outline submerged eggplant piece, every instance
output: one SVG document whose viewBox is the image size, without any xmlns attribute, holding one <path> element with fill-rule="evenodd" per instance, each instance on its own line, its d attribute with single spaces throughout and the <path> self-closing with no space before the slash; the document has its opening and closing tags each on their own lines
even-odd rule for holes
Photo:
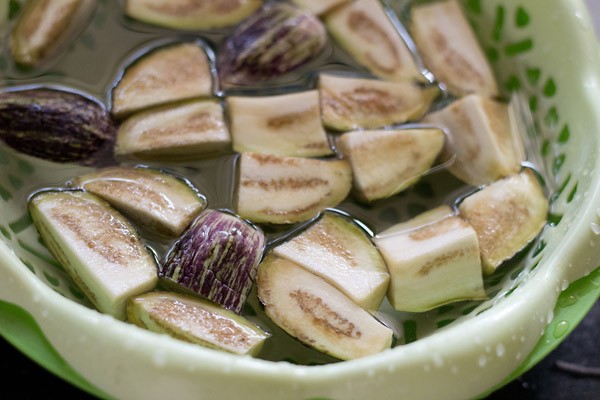
<svg viewBox="0 0 600 400">
<path fill-rule="evenodd" d="M 374 129 L 420 119 L 429 108 L 432 102 L 440 93 L 436 86 L 422 87 L 412 82 L 393 82 L 349 76 L 344 76 L 324 73 L 320 74 L 318 82 L 323 123 L 326 127 L 341 131 L 361 128 L 366 129 Z"/>
<path fill-rule="evenodd" d="M 377 234 L 373 240 L 385 260 L 389 270 L 391 281 L 388 293 L 390 304 L 397 310 L 412 312 L 423 312 L 444 304 L 464 300 L 481 300 L 485 298 L 480 252 L 477 235 L 473 228 L 461 218 L 453 213 L 449 206 L 441 206 L 417 216 L 411 220 L 393 226 Z"/>
<path fill-rule="evenodd" d="M 239 159 L 239 175 L 237 187 L 236 212 L 241 216 L 256 223 L 286 224 L 307 221 L 315 217 L 326 208 L 336 206 L 346 198 L 352 186 L 352 171 L 348 161 L 340 159 L 313 159 L 301 157 L 288 157 L 254 153 L 242 153 Z"/>
<path fill-rule="evenodd" d="M 361 202 L 370 202 L 380 199 L 387 198 L 404 190 L 416 183 L 422 176 L 432 168 L 445 143 L 445 136 L 442 130 L 433 128 L 431 129 L 402 129 L 354 131 L 345 133 L 339 137 L 337 143 L 340 151 L 351 164 L 353 173 L 353 193 Z"/>
<path fill-rule="evenodd" d="M 203 1 L 191 0 L 125 0 L 124 11 L 127 16 L 149 24 L 170 28 L 185 30 L 210 29 L 228 27 L 236 24 L 257 10 L 262 4 L 262 0 L 207 0 Z"/>
<path fill-rule="evenodd" d="M 206 206 L 206 200 L 197 193 L 189 184 L 167 172 L 145 168 L 110 167 L 79 176 L 70 182 L 71 186 L 83 189 L 104 199 L 138 225 L 153 233 L 171 237 L 179 236 L 191 222 Z"/>
<path fill-rule="evenodd" d="M 460 96 L 472 93 L 476 93 L 483 96 L 494 97 L 499 95 L 496 79 L 489 63 L 458 1 L 454 0 L 445 0 L 416 5 L 411 8 L 411 21 L 410 32 L 426 67 L 430 70 L 438 81 L 446 85 L 450 93 Z"/>
<path fill-rule="evenodd" d="M 446 129 L 449 135 L 448 145 L 444 150 L 443 159 L 456 159 L 448 165 L 448 171 L 466 183 L 475 186 L 485 185 L 502 178 L 519 172 L 524 158 L 523 145 L 519 136 L 513 130 L 510 119 L 508 103 L 494 100 L 475 94 L 471 94 L 461 98 L 442 109 L 425 115 L 424 121 L 435 124 Z"/>
<path fill-rule="evenodd" d="M 130 298 L 127 305 L 128 321 L 136 325 L 154 332 L 167 334 L 175 338 L 207 347 L 221 350 L 236 354 L 257 355 L 265 341 L 270 335 L 243 317 L 206 300 L 191 296 L 162 291 L 155 291 Z"/>
<path fill-rule="evenodd" d="M 548 201 L 537 178 L 531 170 L 526 169 L 521 172 L 494 182 L 464 199 L 459 206 L 460 215 L 471 224 L 477 233 L 481 249 L 481 253 L 484 274 L 488 275 L 495 271 L 502 263 L 512 257 L 534 239 L 540 232 L 546 224 L 549 205 Z"/>
<path fill-rule="evenodd" d="M 112 113 L 118 118 L 123 118 L 133 113 L 150 107 L 187 99 L 212 96 L 213 79 L 209 60 L 205 50 L 200 44 L 192 42 L 185 42 L 167 45 L 155 49 L 143 55 L 128 66 L 112 91 Z"/>
<path fill-rule="evenodd" d="M 223 211 L 207 209 L 197 218 L 170 249 L 161 264 L 159 275 L 161 283 L 171 289 L 179 292 L 201 296 L 237 313 L 240 313 L 253 284 L 257 266 L 261 258 L 265 242 L 264 233 L 236 216 Z"/>
<path fill-rule="evenodd" d="M 13 58 L 17 64 L 27 67 L 36 67 L 60 53 L 84 25 L 95 8 L 95 0 L 28 0 L 10 35 L 10 47 Z"/>
<path fill-rule="evenodd" d="M 154 289 L 158 281 L 156 264 L 153 256 L 146 248 L 128 220 L 103 200 L 93 194 L 79 191 L 39 192 L 32 197 L 29 203 L 30 215 L 41 237 L 54 257 L 58 260 L 81 290 L 98 310 L 123 321 L 126 316 L 126 302 L 129 297 L 147 292 Z"/>
<path fill-rule="evenodd" d="M 37 88 L 0 93 L 0 140 L 10 147 L 24 154 L 55 162 L 66 163 L 74 163 L 89 166 L 100 165 L 112 159 L 112 149 L 116 134 L 116 124 L 102 105 L 82 95 L 64 90 L 44 88 Z"/>
<path fill-rule="evenodd" d="M 319 103 L 319 93 L 315 89 L 296 93 L 271 96 L 228 96 L 227 102 L 230 118 L 233 149 L 239 152 L 247 151 L 280 155 L 285 156 L 311 157 L 331 155 L 333 152 L 322 124 Z"/>
<path fill-rule="evenodd" d="M 412 54 L 389 18 L 379 0 L 354 0 L 340 6 L 325 15 L 324 19 L 327 29 L 337 42 L 354 60 L 373 74 L 385 80 L 396 81 L 425 81 L 415 61 Z"/>
<path fill-rule="evenodd" d="M 258 296 L 265 308 L 266 314 L 272 321 L 289 334 L 310 347 L 343 360 L 356 359 L 381 352 L 391 347 L 393 332 L 374 318 L 370 313 L 359 306 L 335 287 L 290 260 L 269 254 L 259 265 L 257 282 Z"/>
<path fill-rule="evenodd" d="M 270 79 L 284 75 L 295 70 L 316 58 L 323 50 L 327 40 L 327 33 L 321 21 L 310 12 L 285 2 L 273 2 L 268 4 L 238 25 L 232 33 L 224 42 L 217 55 L 217 66 L 221 83 L 224 87 L 241 86 L 251 86 Z"/>
<path fill-rule="evenodd" d="M 290 260 L 325 280 L 330 284 L 337 288 L 359 305 L 368 310 L 376 310 L 380 305 L 388 288 L 389 280 L 389 275 L 385 262 L 372 242 L 365 232 L 354 223 L 345 217 L 331 212 L 325 212 L 318 221 L 313 224 L 304 231 L 286 242 L 273 248 L 271 253 Z"/>
<path fill-rule="evenodd" d="M 137 113 L 124 120 L 119 127 L 114 151 L 116 158 L 130 158 L 144 160 L 171 161 L 194 160 L 230 150 L 231 140 L 221 104 L 214 100 L 195 100 L 186 102 L 157 107 Z"/>
</svg>

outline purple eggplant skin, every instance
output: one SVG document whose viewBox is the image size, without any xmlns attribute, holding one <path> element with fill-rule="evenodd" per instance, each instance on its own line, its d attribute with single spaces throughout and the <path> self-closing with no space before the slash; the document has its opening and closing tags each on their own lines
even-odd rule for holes
<svg viewBox="0 0 600 400">
<path fill-rule="evenodd" d="M 236 216 L 225 211 L 208 209 L 197 217 L 166 254 L 159 268 L 159 278 L 162 285 L 171 290 L 186 294 L 193 294 L 207 299 L 239 314 L 245 303 L 255 279 L 258 265 L 262 257 L 265 244 L 265 237 L 262 231 Z"/>
<path fill-rule="evenodd" d="M 306 64 L 318 56 L 323 50 L 327 42 L 327 31 L 320 19 L 308 11 L 288 3 L 282 2 L 274 2 L 265 5 L 237 26 L 231 34 L 222 44 L 217 53 L 217 64 L 221 85 L 225 87 L 237 85 L 242 86 L 252 85 L 261 82 L 286 74 Z"/>
<path fill-rule="evenodd" d="M 111 163 L 112 153 L 117 131 L 116 126 L 110 115 L 102 105 L 81 94 L 61 89 L 47 88 L 28 89 L 0 92 L 0 140 L 10 147 L 22 153 L 35 157 L 59 163 L 72 163 L 88 166 L 98 166 Z"/>
</svg>

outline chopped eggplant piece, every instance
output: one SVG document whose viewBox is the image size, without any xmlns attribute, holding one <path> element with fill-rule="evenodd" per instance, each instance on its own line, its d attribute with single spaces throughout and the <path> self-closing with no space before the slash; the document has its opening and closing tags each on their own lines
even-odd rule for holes
<svg viewBox="0 0 600 400">
<path fill-rule="evenodd" d="M 424 213 L 411 220 L 393 226 L 375 236 L 374 242 L 384 258 L 389 270 L 391 281 L 388 293 L 390 304 L 397 310 L 412 312 L 423 312 L 444 304 L 464 300 L 481 300 L 485 298 L 480 252 L 477 235 L 473 228 L 461 218 L 453 213 L 449 206 L 441 206 Z"/>
<path fill-rule="evenodd" d="M 229 37 L 225 40 L 217 54 L 217 65 L 220 81 L 223 87 L 250 86 L 282 76 L 298 69 L 318 57 L 324 48 L 327 40 L 327 32 L 321 21 L 310 12 L 285 2 L 271 2 L 238 25 Z"/>
<path fill-rule="evenodd" d="M 144 293 L 154 289 L 158 280 L 155 259 L 145 246 L 128 220 L 103 200 L 91 193 L 76 191 L 40 192 L 33 196 L 29 203 L 31 217 L 41 237 L 54 257 L 58 260 L 81 290 L 98 310 L 121 320 L 126 319 L 126 302 L 129 297 Z"/>
<path fill-rule="evenodd" d="M 95 1 L 91 0 L 28 0 L 19 16 L 9 38 L 12 57 L 17 64 L 30 68 L 39 66 L 65 50 L 67 46 L 88 21 L 95 8 Z M 7 7 L 7 3 L 2 6 Z"/>
<path fill-rule="evenodd" d="M 374 129 L 420 119 L 429 108 L 432 102 L 440 93 L 436 86 L 423 87 L 411 82 L 393 82 L 371 79 L 322 73 L 318 81 L 323 122 L 326 127 L 341 131 L 363 128 L 364 129 Z"/>
<path fill-rule="evenodd" d="M 368 310 L 376 310 L 380 305 L 388 288 L 389 280 L 389 275 L 384 261 L 369 237 L 357 224 L 351 221 L 346 217 L 330 212 L 325 212 L 318 221 L 313 224 L 304 231 L 286 242 L 272 249 L 273 254 L 290 260 L 325 280 L 330 284 L 341 291 L 360 306 Z"/>
<path fill-rule="evenodd" d="M 224 308 L 240 313 L 253 284 L 257 266 L 261 259 L 265 243 L 264 234 L 258 229 L 234 215 L 223 211 L 207 209 L 199 216 L 169 250 L 161 264 L 159 275 L 161 283 L 166 287 L 185 294 L 191 294 L 205 298 L 223 306 Z"/>
<path fill-rule="evenodd" d="M 495 271 L 503 262 L 511 258 L 528 244 L 541 232 L 547 221 L 547 215 L 549 206 L 548 201 L 537 178 L 531 170 L 526 169 L 519 173 L 494 182 L 464 199 L 459 206 L 460 215 L 471 224 L 477 233 L 480 245 L 484 274 L 488 275 Z"/>
<path fill-rule="evenodd" d="M 231 353 L 254 356 L 258 354 L 265 341 L 270 335 L 245 318 L 216 304 L 200 298 L 170 292 L 158 291 L 144 294 L 130 298 L 127 304 L 127 311 L 128 321 L 136 325 L 154 332 L 167 334 L 175 338 L 206 347 L 226 351 Z"/>
<path fill-rule="evenodd" d="M 284 156 L 311 157 L 331 155 L 333 152 L 322 124 L 319 103 L 319 94 L 317 90 L 310 90 L 296 93 L 271 96 L 231 96 L 227 98 L 227 102 L 231 125 L 231 133 L 234 150 L 240 152 L 246 151 L 273 154 Z"/>
<path fill-rule="evenodd" d="M 491 67 L 458 1 L 454 0 L 445 0 L 416 5 L 411 8 L 411 19 L 410 32 L 426 67 L 431 71 L 438 81 L 446 85 L 450 93 L 459 96 L 474 93 L 489 97 L 497 97 L 499 93 L 496 80 Z"/>
<path fill-rule="evenodd" d="M 513 130 L 510 120 L 508 104 L 472 94 L 465 96 L 440 110 L 429 114 L 423 120 L 445 128 L 450 136 L 447 146 L 444 150 L 443 159 L 455 159 L 448 167 L 449 172 L 466 183 L 475 186 L 485 185 L 502 178 L 519 172 L 524 158 L 523 145 L 520 138 Z"/>
<path fill-rule="evenodd" d="M 335 206 L 344 200 L 350 192 L 352 181 L 352 171 L 348 161 L 340 159 L 313 159 L 298 157 L 287 157 L 254 153 L 242 153 L 239 159 L 239 175 L 237 187 L 236 212 L 241 216 L 256 223 L 286 224 L 307 221 L 315 217 L 326 208 Z"/>
<path fill-rule="evenodd" d="M 97 166 L 110 162 L 117 129 L 114 121 L 102 105 L 80 94 L 64 90 L 46 88 L 24 89 L 0 93 L 0 140 L 10 147 L 22 153 L 45 160 L 62 163 L 73 163 L 88 166 Z"/>
<path fill-rule="evenodd" d="M 166 172 L 147 168 L 110 167 L 79 176 L 69 183 L 73 187 L 80 188 L 101 197 L 134 222 L 148 231 L 169 237 L 178 237 L 191 222 L 206 206 L 206 200 L 202 197 L 186 182 Z"/>
<path fill-rule="evenodd" d="M 257 283 L 259 300 L 263 303 L 267 316 L 282 329 L 306 345 L 342 360 L 356 359 L 381 352 L 391 347 L 393 332 L 374 318 L 370 313 L 359 306 L 333 286 L 290 260 L 269 254 L 259 265 Z"/>
<path fill-rule="evenodd" d="M 127 66 L 112 92 L 112 112 L 117 118 L 121 119 L 133 113 L 150 107 L 187 99 L 208 97 L 212 96 L 213 79 L 209 60 L 205 50 L 201 45 L 191 42 L 185 42 L 165 46 L 157 48 L 143 55 Z"/>
<path fill-rule="evenodd" d="M 320 16 L 340 5 L 351 0 L 291 0 L 296 4 L 301 7 L 308 10 L 314 14 Z"/>
<path fill-rule="evenodd" d="M 355 0 L 342 5 L 324 16 L 325 24 L 329 32 L 340 46 L 358 63 L 373 74 L 385 80 L 396 81 L 425 81 L 417 65 L 412 54 L 391 21 L 379 0 Z"/>
<path fill-rule="evenodd" d="M 262 0 L 211 0 L 207 1 L 187 0 L 125 0 L 124 13 L 129 17 L 153 25 L 181 30 L 199 30 L 223 28 L 233 26 L 256 11 L 263 4 Z"/>
<path fill-rule="evenodd" d="M 345 133 L 339 137 L 337 142 L 339 150 L 350 163 L 352 167 L 353 177 L 353 193 L 361 202 L 370 202 L 380 199 L 387 198 L 400 192 L 411 186 L 419 180 L 423 174 L 430 170 L 434 164 L 444 145 L 445 135 L 441 129 L 394 129 L 392 130 L 355 131 Z"/>
<path fill-rule="evenodd" d="M 162 106 L 138 113 L 124 120 L 118 130 L 114 153 L 117 158 L 159 161 L 173 161 L 196 160 L 231 150 L 231 137 L 224 116 L 223 108 L 220 103 L 214 100 L 196 100 L 175 104 Z"/>
</svg>

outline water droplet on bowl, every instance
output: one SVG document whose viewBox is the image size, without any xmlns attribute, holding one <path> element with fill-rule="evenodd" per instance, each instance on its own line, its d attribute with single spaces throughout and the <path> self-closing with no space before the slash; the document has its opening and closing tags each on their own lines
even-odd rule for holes
<svg viewBox="0 0 600 400">
<path fill-rule="evenodd" d="M 478 360 L 478 364 L 480 367 L 484 367 L 487 363 L 487 356 L 483 355 L 481 355 Z"/>
<path fill-rule="evenodd" d="M 548 324 L 552 321 L 554 317 L 553 310 L 549 310 L 546 316 L 546 323 Z"/>
<path fill-rule="evenodd" d="M 558 339 L 559 338 L 566 334 L 570 326 L 568 322 L 566 321 L 560 321 L 560 322 L 556 324 L 553 330 L 553 336 Z"/>
<path fill-rule="evenodd" d="M 598 223 L 592 222 L 594 223 L 591 223 L 590 227 L 592 231 L 595 235 L 600 235 L 600 225 L 596 224 Z"/>
<path fill-rule="evenodd" d="M 444 361 L 442 357 L 439 353 L 434 353 L 433 357 L 434 365 L 438 368 L 442 367 L 444 365 Z"/>
<path fill-rule="evenodd" d="M 498 357 L 503 357 L 505 353 L 506 350 L 504 345 L 502 343 L 498 343 L 496 347 L 496 353 Z"/>
<path fill-rule="evenodd" d="M 370 379 L 371 378 L 375 376 L 375 371 L 373 369 L 369 369 L 368 371 L 367 369 L 367 375 Z"/>
<path fill-rule="evenodd" d="M 522 356 L 523 355 L 519 352 L 518 352 L 515 357 L 517 361 L 521 360 Z"/>
<path fill-rule="evenodd" d="M 167 355 L 165 351 L 161 350 L 158 350 L 154 353 L 153 358 L 153 363 L 155 366 L 160 368 L 165 366 L 167 361 Z"/>
<path fill-rule="evenodd" d="M 569 286 L 569 281 L 565 279 L 565 280 L 562 281 L 561 287 L 562 291 L 566 290 Z"/>
<path fill-rule="evenodd" d="M 455 365 L 454 364 L 451 368 L 451 372 L 454 374 L 458 374 L 459 370 L 459 368 Z"/>
</svg>

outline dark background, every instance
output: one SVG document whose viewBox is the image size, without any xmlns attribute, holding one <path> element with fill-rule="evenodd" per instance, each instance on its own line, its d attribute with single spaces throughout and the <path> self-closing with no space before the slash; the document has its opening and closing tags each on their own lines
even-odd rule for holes
<svg viewBox="0 0 600 400">
<path fill-rule="evenodd" d="M 489 396 L 486 400 L 524 399 L 539 400 L 600 400 L 600 302 L 596 302 L 591 311 L 562 343 L 542 361 L 521 377 Z M 3 392 L 17 394 L 19 399 L 62 398 L 92 399 L 95 398 L 49 373 L 15 349 L 0 337 L 0 381 L 3 385 Z M 561 365 L 568 363 L 567 368 Z"/>
</svg>

